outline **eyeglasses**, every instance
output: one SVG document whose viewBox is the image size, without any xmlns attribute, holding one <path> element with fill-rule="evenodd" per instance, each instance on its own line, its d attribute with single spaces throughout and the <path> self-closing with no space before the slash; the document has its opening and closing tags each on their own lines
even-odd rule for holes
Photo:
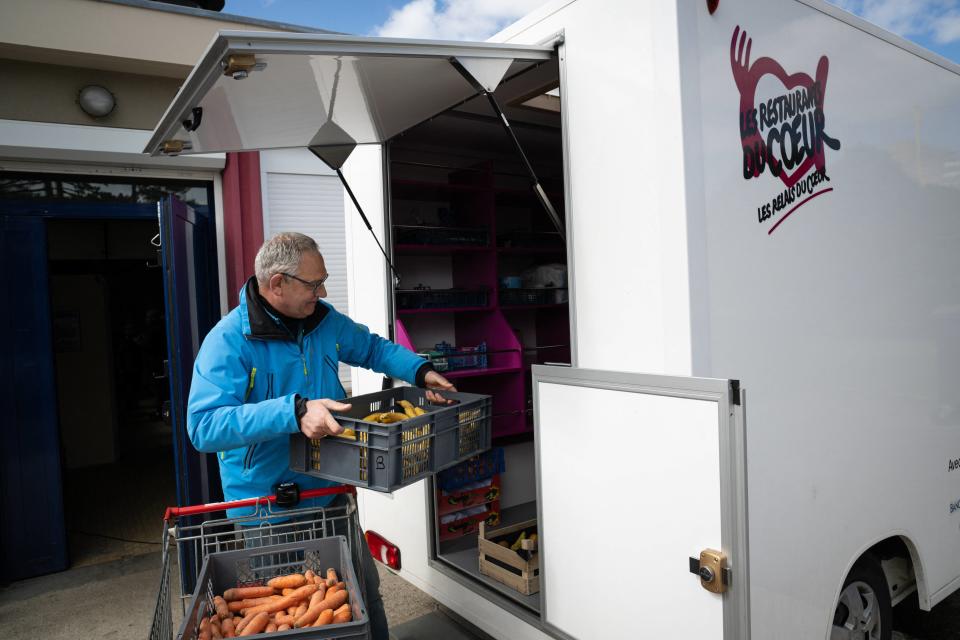
<svg viewBox="0 0 960 640">
<path fill-rule="evenodd" d="M 329 276 L 329 273 L 319 280 L 311 282 L 285 272 L 281 272 L 281 275 L 291 278 L 303 284 L 312 289 L 313 295 L 317 295 L 318 290 L 322 287 Z"/>
</svg>

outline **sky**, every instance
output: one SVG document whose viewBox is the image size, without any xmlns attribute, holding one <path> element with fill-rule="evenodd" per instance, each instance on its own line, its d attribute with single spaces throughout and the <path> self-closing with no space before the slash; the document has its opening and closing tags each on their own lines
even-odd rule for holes
<svg viewBox="0 0 960 640">
<path fill-rule="evenodd" d="M 223 12 L 359 35 L 466 40 L 483 40 L 543 4 L 546 0 L 227 0 Z M 956 62 L 960 62 L 960 0 L 828 0 L 829 2 Z"/>
</svg>

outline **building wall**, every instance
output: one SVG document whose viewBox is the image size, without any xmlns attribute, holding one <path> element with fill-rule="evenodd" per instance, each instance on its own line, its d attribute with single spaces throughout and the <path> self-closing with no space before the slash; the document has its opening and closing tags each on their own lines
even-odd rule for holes
<svg viewBox="0 0 960 640">
<path fill-rule="evenodd" d="M 218 19 L 217 13 L 210 13 L 210 18 L 94 0 L 4 0 L 0 9 L 0 56 L 112 70 L 184 78 L 218 30 L 288 30 Z"/>
<path fill-rule="evenodd" d="M 93 0 L 4 0 L 0 5 L 0 81 L 4 90 L 0 98 L 0 119 L 63 123 L 152 130 L 184 80 L 219 30 L 292 30 L 218 19 L 212 11 L 208 17 Z M 117 105 L 113 113 L 103 118 L 94 118 L 84 113 L 77 103 L 78 90 L 87 84 L 99 84 L 115 94 Z"/>
<path fill-rule="evenodd" d="M 139 129 L 153 129 L 179 88 L 180 80 L 172 78 L 6 59 L 0 59 L 0 85 L 5 88 L 0 101 L 0 119 L 47 122 Z M 80 89 L 91 84 L 103 86 L 115 94 L 116 106 L 112 113 L 102 118 L 93 118 L 81 110 L 77 102 Z"/>
</svg>

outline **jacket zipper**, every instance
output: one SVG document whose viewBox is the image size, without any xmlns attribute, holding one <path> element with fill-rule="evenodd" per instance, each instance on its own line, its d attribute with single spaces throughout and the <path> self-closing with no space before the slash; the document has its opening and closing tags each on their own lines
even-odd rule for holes
<svg viewBox="0 0 960 640">
<path fill-rule="evenodd" d="M 303 342 L 304 336 L 303 331 L 301 326 L 297 340 L 300 356 L 302 362 L 304 375 L 306 379 L 309 375 L 304 349 Z"/>
</svg>

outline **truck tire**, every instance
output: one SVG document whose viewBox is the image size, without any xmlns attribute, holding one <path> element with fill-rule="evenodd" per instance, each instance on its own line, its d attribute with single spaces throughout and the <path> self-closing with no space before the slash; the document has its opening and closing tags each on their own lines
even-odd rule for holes
<svg viewBox="0 0 960 640">
<path fill-rule="evenodd" d="M 872 557 L 865 556 L 854 564 L 845 581 L 835 608 L 833 626 L 831 631 L 830 640 L 892 640 L 892 607 L 886 578 L 878 562 Z"/>
</svg>

